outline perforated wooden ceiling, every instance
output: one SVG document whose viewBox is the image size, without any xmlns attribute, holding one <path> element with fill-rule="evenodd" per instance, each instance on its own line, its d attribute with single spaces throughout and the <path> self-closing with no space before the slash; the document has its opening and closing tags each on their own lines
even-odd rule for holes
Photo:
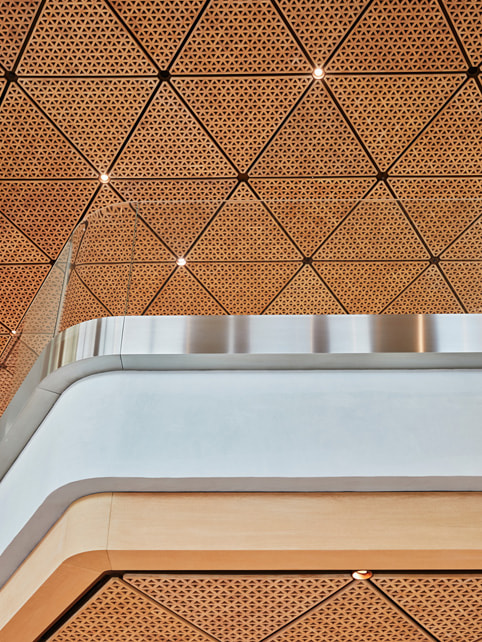
<svg viewBox="0 0 482 642">
<path fill-rule="evenodd" d="M 75 608 L 42 639 L 54 642 L 115 642 L 119 640 L 163 640 L 210 642 L 478 642 L 482 639 L 482 580 L 480 576 L 426 575 L 376 575 L 370 580 L 354 581 L 349 574 L 324 575 L 201 575 L 126 574 L 121 578 L 111 578 L 89 598 Z"/>
<path fill-rule="evenodd" d="M 479 67 L 482 61 L 482 4 L 476 0 L 32 0 L 4 0 L 0 6 L 0 350 L 8 353 L 9 332 L 18 328 L 34 296 L 76 223 L 92 210 L 121 201 L 151 199 L 171 202 L 142 212 L 160 264 L 156 270 L 139 257 L 133 278 L 138 285 L 130 311 L 159 314 L 480 312 L 482 264 L 482 88 Z M 72 282 L 83 299 L 93 301 L 100 315 L 120 312 L 112 297 L 126 275 L 115 256 L 97 274 L 80 267 Z M 316 65 L 326 72 L 321 80 L 311 76 Z M 108 172 L 111 183 L 101 187 L 99 174 Z M 178 255 L 187 257 L 187 267 L 175 267 Z"/>
</svg>

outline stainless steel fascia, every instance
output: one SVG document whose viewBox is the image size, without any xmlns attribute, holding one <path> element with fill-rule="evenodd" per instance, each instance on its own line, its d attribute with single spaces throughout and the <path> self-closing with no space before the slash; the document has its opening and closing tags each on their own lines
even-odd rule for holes
<svg viewBox="0 0 482 642">
<path fill-rule="evenodd" d="M 112 317 L 88 321 L 68 329 L 56 336 L 42 354 L 0 420 L 0 479 L 4 475 L 43 420 L 62 392 L 75 381 L 96 373 L 122 369 L 149 370 L 192 370 L 221 369 L 242 370 L 273 369 L 387 369 L 482 368 L 482 315 L 336 315 L 330 316 L 230 316 L 208 317 L 182 316 L 147 317 Z"/>
</svg>

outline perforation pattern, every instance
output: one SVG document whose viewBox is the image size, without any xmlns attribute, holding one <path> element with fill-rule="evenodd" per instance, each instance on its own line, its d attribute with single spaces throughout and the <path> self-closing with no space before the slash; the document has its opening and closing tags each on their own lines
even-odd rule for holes
<svg viewBox="0 0 482 642">
<path fill-rule="evenodd" d="M 323 66 L 328 56 L 355 20 L 366 3 L 362 0 L 318 0 L 314 2 L 310 0 L 280 0 L 279 4 L 317 66 Z"/>
<path fill-rule="evenodd" d="M 399 612 L 387 601 L 377 594 L 369 584 L 364 582 L 358 582 L 351 585 L 317 609 L 272 638 L 276 642 L 418 642 L 425 642 L 432 639 L 420 630 L 405 616 Z"/>
<path fill-rule="evenodd" d="M 235 172 L 192 116 L 167 85 L 163 85 L 138 126 L 115 166 L 113 176 L 164 178 L 169 177 L 193 177 L 232 176 Z"/>
<path fill-rule="evenodd" d="M 366 175 L 375 174 L 374 169 L 359 143 L 331 99 L 322 82 L 317 82 L 303 99 L 286 124 L 285 124 L 255 165 L 253 175 L 258 176 L 307 176 Z"/>
<path fill-rule="evenodd" d="M 114 181 L 115 187 L 127 200 L 136 201 L 135 207 L 140 215 L 160 237 L 177 256 L 183 256 L 236 184 L 234 180 L 204 180 L 199 181 Z"/>
<path fill-rule="evenodd" d="M 272 180 L 254 179 L 250 182 L 261 198 L 273 213 L 306 256 L 311 256 L 326 237 L 334 228 L 350 211 L 364 195 L 374 181 L 367 179 L 322 179 L 314 180 L 292 179 Z"/>
<path fill-rule="evenodd" d="M 174 269 L 174 262 L 163 264 L 158 263 L 156 264 L 133 264 L 130 279 L 128 291 L 128 304 L 127 313 L 131 315 L 142 315 Z M 183 298 L 184 292 L 178 292 L 179 301 L 185 303 L 187 299 Z"/>
<path fill-rule="evenodd" d="M 480 116 L 482 112 L 482 96 L 473 80 L 469 80 L 462 89 L 401 158 L 394 167 L 393 174 L 444 175 L 482 175 L 482 120 Z"/>
<path fill-rule="evenodd" d="M 47 0 L 19 67 L 20 74 L 39 75 L 51 74 L 64 75 L 90 75 L 101 74 L 110 75 L 155 73 L 155 69 L 139 49 L 130 35 L 122 26 L 105 3 L 94 0 Z"/>
<path fill-rule="evenodd" d="M 386 312 L 394 314 L 439 314 L 462 313 L 463 309 L 458 302 L 436 266 L 432 265 L 387 308 Z"/>
<path fill-rule="evenodd" d="M 347 583 L 347 578 L 338 577 L 328 578 L 312 576 L 298 577 L 282 576 L 199 576 L 125 575 L 124 579 L 143 592 L 212 635 L 223 642 L 243 642 L 247 639 L 252 640 L 260 640 L 298 616 Z"/>
<path fill-rule="evenodd" d="M 387 169 L 420 130 L 438 111 L 461 83 L 461 78 L 455 75 L 407 76 L 386 76 L 375 76 L 332 77 L 328 82 L 338 100 L 382 171 Z"/>
<path fill-rule="evenodd" d="M 35 335 L 42 333 L 52 337 L 54 333 L 64 280 L 64 270 L 56 266 L 49 272 L 37 294 L 28 309 L 28 313 L 22 323 L 20 328 L 23 338 L 26 334 Z"/>
<path fill-rule="evenodd" d="M 45 254 L 41 251 L 4 216 L 0 213 L 0 238 L 4 239 L 3 243 L 0 247 L 0 262 L 16 262 L 20 255 L 25 262 L 46 262 L 47 258 Z"/>
<path fill-rule="evenodd" d="M 342 308 L 315 273 L 312 268 L 308 266 L 304 266 L 300 271 L 288 284 L 280 293 L 279 295 L 267 309 L 265 314 L 338 314 L 344 312 Z"/>
<path fill-rule="evenodd" d="M 293 245 L 260 202 L 256 200 L 252 193 L 246 186 L 242 185 L 236 190 L 231 200 L 226 203 L 188 257 L 192 260 L 211 260 L 215 261 L 224 260 L 263 260 L 296 259 L 301 257 Z"/>
<path fill-rule="evenodd" d="M 67 285 L 61 313 L 60 331 L 87 320 L 112 316 L 102 303 L 85 287 L 85 286 L 75 271 L 72 271 Z"/>
<path fill-rule="evenodd" d="M 100 265 L 79 265 L 76 269 L 78 275 L 93 294 L 101 301 L 104 306 L 112 315 L 121 316 L 125 314 L 127 303 L 127 295 L 130 271 L 130 264 L 110 264 L 104 265 Z"/>
<path fill-rule="evenodd" d="M 97 168 L 101 172 L 105 172 L 109 167 L 116 153 L 127 136 L 156 85 L 156 81 L 152 79 L 132 79 L 84 80 L 65 79 L 57 81 L 29 80 L 21 81 L 22 86 L 39 105 Z"/>
<path fill-rule="evenodd" d="M 469 226 L 467 230 L 442 254 L 442 259 L 459 260 L 469 259 L 474 260 L 482 260 L 482 220 L 478 217 L 473 224 Z M 480 201 L 477 204 L 478 209 L 481 205 Z"/>
<path fill-rule="evenodd" d="M 364 201 L 358 205 L 315 255 L 315 259 L 356 260 L 375 260 L 386 259 L 390 260 L 403 259 L 419 260 L 428 258 L 428 254 L 405 216 L 384 186 L 377 186 Z"/>
<path fill-rule="evenodd" d="M 473 65 L 479 65 L 482 61 L 482 6 L 478 0 L 445 0 L 445 4 L 467 51 Z"/>
<path fill-rule="evenodd" d="M 464 577 L 456 578 L 415 576 L 411 577 L 382 577 L 375 577 L 375 583 L 401 606 L 409 611 L 414 618 L 427 628 L 442 642 L 474 642 L 482 637 L 482 620 L 480 616 L 482 608 L 482 580 L 478 577 Z"/>
<path fill-rule="evenodd" d="M 94 181 L 71 181 L 4 182 L 0 181 L 0 209 L 20 230 L 40 247 L 51 258 L 56 258 L 74 226 L 80 219 L 81 215 L 97 185 Z M 23 254 L 18 256 L 23 259 Z"/>
<path fill-rule="evenodd" d="M 124 639 L 129 640 L 167 639 L 176 642 L 187 640 L 194 642 L 207 642 L 210 638 L 167 612 L 120 580 L 112 579 L 103 587 L 101 591 L 88 601 L 85 606 L 49 639 L 54 642 L 119 642 L 119 631 L 123 631 Z M 155 631 L 155 637 L 151 637 Z"/>
<path fill-rule="evenodd" d="M 296 262 L 251 262 L 247 263 L 191 263 L 190 268 L 208 290 L 214 295 L 230 314 L 260 314 L 292 276 L 301 265 Z"/>
<path fill-rule="evenodd" d="M 168 3 L 164 0 L 151 0 L 147 2 L 143 0 L 112 0 L 112 4 L 157 63 L 163 69 L 167 67 L 177 49 L 203 4 L 203 0 L 172 0 Z"/>
<path fill-rule="evenodd" d="M 173 73 L 231 73 L 238 74 L 261 73 L 275 73 L 281 68 L 287 72 L 309 72 L 309 67 L 291 35 L 269 0 L 216 0 L 208 6 L 192 36 L 173 68 Z"/>
<path fill-rule="evenodd" d="M 358 25 L 344 42 L 328 66 L 329 71 L 383 72 L 398 71 L 427 71 L 460 70 L 464 64 L 463 58 L 436 0 L 375 0 L 366 12 Z"/>
<path fill-rule="evenodd" d="M 374 261 L 369 263 L 359 262 L 315 262 L 314 266 L 335 294 L 347 309 L 350 314 L 378 314 L 407 286 L 416 278 L 428 264 L 423 262 L 399 262 L 395 261 L 385 262 Z"/>
<path fill-rule="evenodd" d="M 201 120 L 223 149 L 234 162 L 241 172 L 245 172 L 310 82 L 305 76 L 297 78 L 228 78 L 176 80 L 175 85 Z"/>
<path fill-rule="evenodd" d="M 215 300 L 197 281 L 186 268 L 179 268 L 174 274 L 148 308 L 145 313 L 151 315 L 178 315 L 182 314 L 195 315 L 213 315 L 224 314 L 223 309 Z"/>
<path fill-rule="evenodd" d="M 478 261 L 442 261 L 441 265 L 444 272 L 459 296 L 468 313 L 482 313 L 482 291 L 480 284 L 482 281 L 482 264 Z"/>
<path fill-rule="evenodd" d="M 482 179 L 413 179 L 392 179 L 390 183 L 425 241 L 434 255 L 438 255 L 478 217 L 482 214 Z M 470 242 L 464 246 L 461 256 L 469 258 L 468 253 L 472 247 Z M 480 240 L 482 242 L 482 234 Z"/>
<path fill-rule="evenodd" d="M 8 71 L 12 68 L 14 64 L 30 25 L 40 3 L 40 0 L 27 0 L 23 1 L 15 0 L 3 0 L 0 9 L 0 62 Z"/>
<path fill-rule="evenodd" d="M 5 301 L 7 305 L 0 306 L 0 322 L 11 330 L 16 329 L 17 326 L 47 274 L 49 270 L 49 265 L 33 265 L 29 266 L 15 265 L 10 265 L 6 266 L 0 266 L 0 301 Z M 14 305 L 8 305 L 9 302 L 14 302 Z"/>
<path fill-rule="evenodd" d="M 25 96 L 17 87 L 11 85 L 7 91 L 7 96 L 2 105 L 0 112 L 0 178 L 54 178 L 94 177 L 94 173 L 77 153 Z M 37 143 L 41 140 L 42 144 Z"/>
</svg>

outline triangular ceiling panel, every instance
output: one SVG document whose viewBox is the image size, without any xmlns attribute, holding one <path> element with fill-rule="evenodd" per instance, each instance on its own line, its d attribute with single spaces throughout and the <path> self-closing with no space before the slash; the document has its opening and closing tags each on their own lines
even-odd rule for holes
<svg viewBox="0 0 482 642">
<path fill-rule="evenodd" d="M 482 179 L 462 179 L 458 178 L 424 179 L 414 178 L 412 179 L 391 179 L 390 183 L 417 228 L 433 254 L 437 256 L 480 215 L 482 215 L 482 183 Z M 464 250 L 471 250 L 470 244 Z M 482 233 L 478 242 L 482 243 Z"/>
<path fill-rule="evenodd" d="M 131 201 L 137 201 L 133 205 L 141 216 L 177 256 L 183 256 L 237 183 L 233 180 L 165 181 L 115 181 L 115 187 L 125 198 Z"/>
<path fill-rule="evenodd" d="M 100 75 L 155 74 L 156 70 L 111 10 L 107 3 L 94 0 L 47 0 L 21 61 L 18 72 L 22 75 Z"/>
<path fill-rule="evenodd" d="M 287 262 L 211 263 L 191 263 L 190 268 L 193 273 L 227 310 L 231 314 L 260 314 L 286 284 L 299 268 L 299 262 Z"/>
<path fill-rule="evenodd" d="M 248 640 L 261 640 L 274 632 L 315 605 L 347 583 L 345 578 L 335 576 L 331 578 L 309 577 L 272 576 L 251 578 L 246 576 L 232 577 L 219 576 L 203 577 L 144 575 L 127 575 L 123 577 L 138 589 L 204 631 L 224 642 L 244 642 Z"/>
<path fill-rule="evenodd" d="M 374 174 L 375 170 L 358 142 L 325 88 L 323 82 L 317 81 L 275 137 L 254 167 L 253 176 L 322 176 L 345 175 L 367 175 Z"/>
<path fill-rule="evenodd" d="M 86 232 L 81 229 L 76 233 L 76 239 L 82 237 L 80 249 L 75 259 L 77 263 L 116 262 L 130 263 L 132 261 L 172 261 L 174 258 L 160 240 L 141 218 L 137 217 L 134 209 L 128 204 L 105 209 L 89 217 Z"/>
<path fill-rule="evenodd" d="M 62 310 L 59 330 L 62 331 L 69 327 L 73 326 L 84 321 L 111 316 L 109 311 L 86 287 L 75 271 L 71 271 L 69 280 L 63 301 L 63 306 Z"/>
<path fill-rule="evenodd" d="M 10 335 L 6 335 L 0 334 L 0 355 L 1 355 L 8 344 L 11 338 L 11 336 Z M 2 385 L 0 382 L 0 389 Z"/>
<path fill-rule="evenodd" d="M 204 233 L 189 255 L 190 260 L 239 261 L 294 259 L 301 259 L 299 253 L 265 208 L 245 185 L 241 184 L 230 201 L 225 204 L 209 227 Z"/>
<path fill-rule="evenodd" d="M 31 351 L 36 354 L 38 357 L 50 341 L 53 335 L 47 334 L 34 334 L 26 333 L 21 330 L 21 341 L 27 349 Z M 35 355 L 32 359 L 35 360 Z"/>
<path fill-rule="evenodd" d="M 17 0 L 2 0 L 0 7 L 0 63 L 6 69 L 10 71 L 13 67 L 27 33 L 38 8 L 41 0 L 30 0 L 27 2 L 20 2 Z"/>
<path fill-rule="evenodd" d="M 461 71 L 467 66 L 437 0 L 375 0 L 369 7 L 358 24 L 341 46 L 327 67 L 327 71 L 360 72 L 376 72 L 447 71 Z"/>
<path fill-rule="evenodd" d="M 121 316 L 125 314 L 142 314 L 166 280 L 175 267 L 174 262 L 170 264 L 165 263 L 143 264 L 111 264 L 79 265 L 76 270 L 83 282 L 113 315 Z"/>
<path fill-rule="evenodd" d="M 482 622 L 480 615 L 482 608 L 482 580 L 478 577 L 444 577 L 441 573 L 434 576 L 384 577 L 377 574 L 373 581 L 402 608 L 408 612 L 437 639 L 443 642 L 475 642 L 482 638 Z"/>
<path fill-rule="evenodd" d="M 102 209 L 114 207 L 116 206 L 125 207 L 125 204 L 121 196 L 120 196 L 107 184 L 100 185 L 97 193 L 88 210 L 89 215 Z M 133 206 L 133 211 L 135 211 L 135 206 Z"/>
<path fill-rule="evenodd" d="M 427 260 L 429 256 L 411 225 L 384 185 L 380 184 L 371 192 L 369 197 L 360 203 L 333 234 L 315 255 L 315 259 L 348 260 Z"/>
<path fill-rule="evenodd" d="M 359 581 L 352 583 L 287 627 L 283 628 L 271 638 L 272 642 L 296 642 L 300 641 L 331 642 L 428 642 L 432 639 L 416 624 L 378 591 L 368 582 Z"/>
<path fill-rule="evenodd" d="M 220 315 L 224 314 L 224 310 L 215 300 L 198 282 L 186 268 L 182 267 L 177 269 L 174 274 L 163 288 L 159 294 L 145 312 L 145 314 L 152 315 Z"/>
<path fill-rule="evenodd" d="M 479 65 L 482 61 L 482 5 L 480 0 L 444 0 L 444 3 L 452 19 L 452 20 L 473 65 Z"/>
<path fill-rule="evenodd" d="M 11 85 L 8 89 L 0 111 L 0 178 L 14 179 L 19 178 L 53 178 L 86 178 L 96 176 L 96 174 L 23 93 L 17 86 Z"/>
<path fill-rule="evenodd" d="M 246 172 L 251 164 L 309 84 L 309 77 L 281 77 L 234 78 L 221 78 L 179 79 L 173 82 L 177 88 L 204 125 L 241 172 Z"/>
<path fill-rule="evenodd" d="M 153 79 L 138 79 L 96 79 L 26 80 L 20 81 L 23 87 L 63 132 L 96 167 L 100 173 L 106 172 L 156 85 L 157 81 Z"/>
<path fill-rule="evenodd" d="M 306 265 L 300 271 L 288 284 L 266 310 L 266 314 L 316 314 L 320 315 L 327 314 L 339 314 L 345 312 L 310 266 Z"/>
<path fill-rule="evenodd" d="M 419 275 L 426 266 L 426 262 L 394 261 L 350 262 L 315 262 L 314 266 L 331 289 L 348 311 L 352 314 L 378 314 L 406 287 Z"/>
<path fill-rule="evenodd" d="M 125 21 L 128 27 L 144 46 L 162 70 L 167 68 L 175 53 L 194 21 L 205 0 L 178 0 L 167 2 L 163 0 L 151 0 L 147 2 L 143 0 L 112 0 L 111 4 Z"/>
<path fill-rule="evenodd" d="M 316 65 L 322 67 L 329 55 L 342 38 L 366 4 L 366 0 L 280 0 L 279 5 L 288 19 Z"/>
<path fill-rule="evenodd" d="M 470 80 L 413 144 L 392 169 L 394 175 L 482 175 L 482 96 L 474 80 Z"/>
<path fill-rule="evenodd" d="M 430 265 L 428 269 L 420 275 L 413 284 L 409 287 L 387 308 L 386 312 L 396 314 L 439 314 L 462 313 L 463 310 L 453 293 L 438 269 L 435 265 Z"/>
<path fill-rule="evenodd" d="M 429 76 L 415 75 L 393 76 L 368 76 L 364 75 L 347 77 L 338 76 L 330 77 L 328 82 L 339 102 L 381 170 L 385 171 L 389 166 L 408 145 L 425 124 L 429 121 L 449 98 L 462 81 L 459 75 L 434 75 Z"/>
<path fill-rule="evenodd" d="M 138 213 L 136 222 L 135 239 L 135 245 L 133 255 L 133 261 L 165 261 L 174 260 L 173 256 L 161 240 L 156 234 L 142 219 L 141 215 Z"/>
<path fill-rule="evenodd" d="M 134 263 L 130 274 L 128 292 L 128 304 L 127 313 L 131 315 L 142 315 L 165 282 L 175 268 L 174 262 L 170 263 Z"/>
<path fill-rule="evenodd" d="M 83 642 L 88 639 L 106 642 L 123 639 L 134 642 L 138 640 L 167 641 L 212 642 L 212 638 L 191 625 L 187 621 L 176 616 L 118 578 L 111 578 L 60 627 L 50 639 L 50 642 L 63 642 L 70 641 Z"/>
<path fill-rule="evenodd" d="M 2 306 L 0 306 L 0 322 L 10 330 L 16 329 L 22 317 L 25 313 L 37 291 L 48 273 L 50 266 L 48 265 L 31 265 L 27 266 L 15 265 L 0 266 L 0 301 L 2 301 Z"/>
<path fill-rule="evenodd" d="M 56 266 L 51 269 L 38 291 L 22 321 L 21 326 L 22 335 L 23 337 L 27 334 L 35 336 L 40 333 L 52 337 L 55 331 L 59 308 L 62 297 L 62 292 L 65 276 L 65 270 Z"/>
<path fill-rule="evenodd" d="M 442 253 L 443 260 L 482 260 L 482 217 L 476 220 L 459 238 Z M 480 208 L 480 202 L 476 205 Z"/>
<path fill-rule="evenodd" d="M 77 274 L 81 279 L 86 287 L 91 291 L 110 313 L 117 316 L 121 316 L 125 314 L 127 306 L 127 298 L 130 270 L 130 264 L 96 264 L 94 265 L 80 265 L 76 268 Z"/>
<path fill-rule="evenodd" d="M 208 5 L 193 33 L 173 67 L 173 73 L 190 74 L 218 74 L 277 73 L 281 68 L 285 72 L 310 72 L 310 66 L 281 18 L 269 0 L 213 0 Z"/>
<path fill-rule="evenodd" d="M 234 170 L 194 118 L 167 84 L 163 84 L 155 98 L 122 153 L 113 170 L 113 177 L 134 177 L 159 178 L 180 177 L 184 178 L 197 177 L 204 178 L 235 175 Z"/>
<path fill-rule="evenodd" d="M 310 257 L 334 228 L 350 211 L 365 194 L 373 184 L 373 179 L 346 179 L 252 179 L 251 184 L 291 237 L 306 256 Z"/>
<path fill-rule="evenodd" d="M 76 263 L 115 262 L 131 262 L 136 232 L 136 213 L 128 203 L 118 205 L 108 206 L 100 210 L 91 211 L 76 230 L 73 236 L 75 247 L 80 246 L 79 252 L 73 252 L 73 258 Z"/>
<path fill-rule="evenodd" d="M 27 236 L 52 258 L 56 258 L 74 226 L 81 216 L 98 183 L 94 181 L 48 181 L 6 182 L 0 181 L 0 211 L 6 213 L 12 222 Z"/>
<path fill-rule="evenodd" d="M 0 238 L 3 242 L 0 245 L 0 263 L 43 263 L 48 262 L 48 256 L 37 247 L 23 234 L 4 216 L 0 212 Z"/>
<path fill-rule="evenodd" d="M 443 270 L 460 299 L 469 313 L 482 313 L 482 290 L 481 286 L 482 280 L 482 261 L 444 261 L 440 263 Z"/>
</svg>

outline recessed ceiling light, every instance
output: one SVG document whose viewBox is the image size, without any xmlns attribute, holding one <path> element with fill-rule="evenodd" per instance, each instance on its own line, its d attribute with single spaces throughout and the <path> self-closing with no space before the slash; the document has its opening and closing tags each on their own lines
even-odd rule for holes
<svg viewBox="0 0 482 642">
<path fill-rule="evenodd" d="M 16 333 L 16 330 L 12 330 L 11 333 L 12 335 L 16 335 L 17 331 Z"/>
<path fill-rule="evenodd" d="M 366 580 L 370 579 L 373 575 L 374 574 L 370 571 L 366 570 L 357 570 L 359 571 L 354 571 L 352 574 L 353 579 L 358 580 Z"/>
<path fill-rule="evenodd" d="M 100 182 L 104 184 L 108 183 L 110 179 L 109 175 L 102 173 L 99 178 Z"/>
<path fill-rule="evenodd" d="M 186 259 L 182 257 L 180 257 L 176 260 L 176 264 L 179 266 L 185 266 L 186 264 Z"/>
<path fill-rule="evenodd" d="M 320 67 L 315 67 L 313 70 L 312 74 L 313 78 L 318 79 L 320 79 L 324 77 L 324 70 Z"/>
</svg>

